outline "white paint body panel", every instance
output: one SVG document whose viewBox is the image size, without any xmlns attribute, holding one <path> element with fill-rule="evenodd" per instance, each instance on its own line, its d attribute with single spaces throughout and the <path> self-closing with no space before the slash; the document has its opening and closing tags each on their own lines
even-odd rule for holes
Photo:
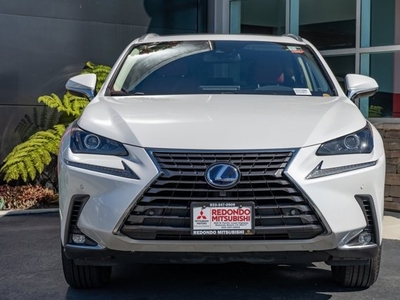
<svg viewBox="0 0 400 300">
<path fill-rule="evenodd" d="M 89 199 L 81 211 L 77 225 L 82 232 L 103 247 L 113 250 L 127 251 L 192 252 L 307 251 L 330 250 L 337 249 L 341 240 L 350 232 L 363 229 L 366 225 L 366 219 L 354 196 L 360 194 L 370 195 L 374 203 L 378 233 L 378 245 L 382 242 L 382 226 L 385 170 L 385 156 L 381 138 L 373 125 L 374 148 L 371 153 L 345 155 L 317 156 L 316 151 L 322 143 L 357 131 L 366 126 L 367 122 L 358 109 L 345 95 L 321 56 L 317 53 L 330 76 L 338 95 L 334 97 L 326 97 L 213 94 L 186 95 L 105 97 L 105 89 L 111 77 L 107 79 L 102 89 L 85 110 L 78 123 L 82 129 L 122 143 L 130 155 L 123 157 L 73 153 L 69 147 L 70 132 L 66 133 L 61 144 L 59 160 L 61 231 L 62 244 L 66 245 L 67 216 L 71 208 L 71 198 L 78 194 L 89 195 Z M 308 240 L 226 241 L 159 241 L 133 240 L 117 231 L 139 196 L 161 172 L 148 154 L 150 149 L 237 151 L 296 149 L 296 154 L 286 169 L 286 173 L 308 198 L 324 223 L 328 232 Z M 322 168 L 332 168 L 377 161 L 375 165 L 361 169 L 313 179 L 306 179 L 307 175 L 323 161 Z M 129 179 L 67 165 L 67 161 L 123 170 L 122 162 L 134 171 L 140 179 Z M 256 37 L 260 40 L 296 43 L 304 46 L 307 42 L 297 42 L 288 37 Z M 153 41 L 191 40 L 193 36 L 152 38 Z M 255 40 L 253 36 L 219 36 L 218 39 L 234 39 Z M 123 56 L 122 54 L 110 73 L 115 71 Z M 211 37 L 198 35 L 196 39 L 206 39 Z"/>
<path fill-rule="evenodd" d="M 365 126 L 366 122 L 353 103 L 345 98 L 333 97 L 323 97 L 247 95 L 179 95 L 177 96 L 156 96 L 150 97 L 142 96 L 113 98 L 109 97 L 102 97 L 90 103 L 79 120 L 79 126 L 85 130 L 131 145 L 142 147 L 174 149 L 210 149 L 214 150 L 253 149 L 272 149 L 295 148 L 318 144 L 326 141 L 358 130 Z"/>
</svg>

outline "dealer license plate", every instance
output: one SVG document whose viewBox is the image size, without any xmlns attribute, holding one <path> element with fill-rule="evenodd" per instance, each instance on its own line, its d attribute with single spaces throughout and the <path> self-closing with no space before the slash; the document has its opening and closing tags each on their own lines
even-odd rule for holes
<svg viewBox="0 0 400 300">
<path fill-rule="evenodd" d="M 254 202 L 205 202 L 193 202 L 191 205 L 191 235 L 249 235 L 254 234 Z"/>
</svg>

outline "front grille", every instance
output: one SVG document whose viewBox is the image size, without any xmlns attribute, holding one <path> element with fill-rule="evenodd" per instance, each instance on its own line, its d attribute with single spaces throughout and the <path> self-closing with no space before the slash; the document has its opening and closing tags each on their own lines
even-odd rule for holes
<svg viewBox="0 0 400 300">
<path fill-rule="evenodd" d="M 305 197 L 283 172 L 293 156 L 293 151 L 278 152 L 210 153 L 156 152 L 152 153 L 161 170 L 161 174 L 143 194 L 132 209 L 121 228 L 122 233 L 134 239 L 181 240 L 202 240 L 229 239 L 237 240 L 242 239 L 265 240 L 310 239 L 324 232 L 322 224 Z M 192 236 L 190 229 L 190 207 L 192 202 L 229 202 L 247 201 L 255 203 L 255 234 L 243 236 Z M 234 187 L 224 190 L 217 189 L 209 185 L 205 179 L 205 173 L 208 167 L 216 162 L 223 162 L 233 164 L 239 169 L 241 176 L 239 183 Z"/>
</svg>

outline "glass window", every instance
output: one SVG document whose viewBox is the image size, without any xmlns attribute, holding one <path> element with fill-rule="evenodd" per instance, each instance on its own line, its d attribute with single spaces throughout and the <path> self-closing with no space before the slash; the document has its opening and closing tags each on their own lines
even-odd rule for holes
<svg viewBox="0 0 400 300">
<path fill-rule="evenodd" d="M 285 14 L 286 0 L 267 0 L 269 1 L 261 0 L 242 0 L 241 11 L 241 32 L 244 33 L 265 34 L 276 35 L 281 35 L 285 33 Z"/>
<path fill-rule="evenodd" d="M 355 55 L 344 55 L 342 56 L 335 56 L 325 57 L 326 62 L 328 63 L 332 71 L 335 75 L 337 79 L 343 90 L 344 91 L 345 91 L 344 84 L 345 77 L 346 75 L 351 73 L 355 73 Z"/>
<path fill-rule="evenodd" d="M 181 41 L 176 42 L 167 42 L 142 44 L 133 48 L 127 56 L 119 71 L 110 93 L 115 96 L 134 95 L 196 94 L 220 94 L 224 93 L 237 94 L 295 95 L 304 96 L 330 96 L 335 94 L 325 73 L 311 51 L 306 46 L 268 42 L 248 41 Z"/>
<path fill-rule="evenodd" d="M 386 1 L 378 0 L 371 0 L 370 15 L 370 22 L 369 27 L 362 28 L 362 30 L 370 30 L 370 46 L 383 46 L 387 45 L 400 44 L 400 0 L 384 0 Z"/>
<path fill-rule="evenodd" d="M 299 34 L 311 42 L 320 50 L 332 49 L 353 48 L 355 47 L 356 26 L 356 0 L 300 0 L 299 23 Z"/>
<path fill-rule="evenodd" d="M 400 117 L 400 75 L 394 70 L 400 66 L 400 52 L 394 53 L 370 54 L 370 76 L 376 79 L 379 85 L 378 91 L 374 96 L 369 98 L 369 112 L 368 117 L 372 118 L 377 117 Z"/>
</svg>

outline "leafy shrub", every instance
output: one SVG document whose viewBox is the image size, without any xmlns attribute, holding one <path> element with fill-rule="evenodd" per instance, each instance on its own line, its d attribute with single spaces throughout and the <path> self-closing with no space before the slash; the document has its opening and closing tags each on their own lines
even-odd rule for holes
<svg viewBox="0 0 400 300">
<path fill-rule="evenodd" d="M 45 95 L 38 98 L 38 102 L 44 104 L 48 107 L 56 111 L 57 115 L 52 112 L 48 117 L 46 114 L 47 110 L 43 110 L 39 117 L 37 110 L 35 110 L 32 118 L 25 116 L 19 123 L 16 129 L 20 134 L 22 142 L 15 147 L 6 157 L 0 171 L 4 175 L 4 179 L 7 183 L 19 181 L 36 185 L 50 186 L 57 191 L 58 185 L 56 170 L 56 166 L 58 151 L 62 136 L 69 124 L 80 116 L 89 101 L 86 97 L 75 95 L 67 92 L 63 95 L 62 99 L 55 94 Z M 81 73 L 93 73 L 97 75 L 96 92 L 100 89 L 110 71 L 110 67 L 102 65 L 98 65 L 88 62 Z"/>
<path fill-rule="evenodd" d="M 36 132 L 44 130 L 51 128 L 59 122 L 59 113 L 55 110 L 51 110 L 48 106 L 44 106 L 40 108 L 34 107 L 32 115 L 25 114 L 25 115 L 20 121 L 14 130 L 19 134 L 21 142 L 25 141 Z"/>
<path fill-rule="evenodd" d="M 58 207 L 58 195 L 54 193 L 54 191 L 48 188 L 45 188 L 39 185 L 34 186 L 30 185 L 19 186 L 1 185 L 0 188 L 0 199 L 3 199 L 3 210 L 20 209 L 27 209 L 49 207 Z"/>
<path fill-rule="evenodd" d="M 369 110 L 369 115 L 367 115 L 371 118 L 377 118 L 382 117 L 383 111 L 383 107 L 379 106 L 370 105 Z"/>
</svg>

